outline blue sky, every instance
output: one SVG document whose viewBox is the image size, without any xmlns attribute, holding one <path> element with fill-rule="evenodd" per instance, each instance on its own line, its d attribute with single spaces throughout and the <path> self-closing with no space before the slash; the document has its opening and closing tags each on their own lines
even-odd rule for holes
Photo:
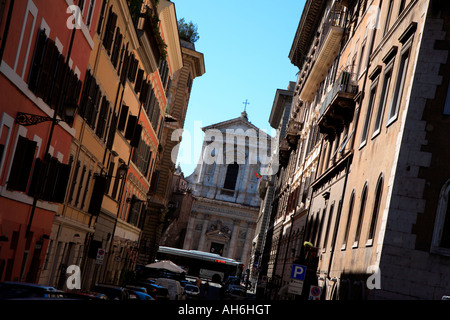
<svg viewBox="0 0 450 320">
<path fill-rule="evenodd" d="M 248 100 L 247 110 L 249 121 L 256 126 L 270 133 L 269 117 L 275 95 L 277 89 L 286 89 L 290 80 L 295 82 L 298 68 L 292 65 L 288 57 L 304 5 L 305 0 L 266 1 L 204 0 L 174 0 L 177 19 L 185 18 L 186 23 L 191 21 L 198 26 L 199 39 L 195 44 L 196 50 L 204 54 L 206 73 L 194 80 L 184 128 L 183 141 L 180 146 L 178 161 L 185 175 L 190 175 L 194 169 L 199 157 L 199 152 L 203 137 L 199 128 L 238 117 L 244 109 L 244 101 Z"/>
</svg>

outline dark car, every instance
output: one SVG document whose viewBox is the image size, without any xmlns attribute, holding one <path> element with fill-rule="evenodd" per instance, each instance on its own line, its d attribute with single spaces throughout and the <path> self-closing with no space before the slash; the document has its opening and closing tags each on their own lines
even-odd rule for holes
<svg viewBox="0 0 450 320">
<path fill-rule="evenodd" d="M 67 291 L 66 290 L 65 295 L 69 298 L 80 300 L 109 300 L 109 299 L 104 293 L 88 292 L 77 292 Z"/>
<path fill-rule="evenodd" d="M 130 292 L 130 296 L 138 300 L 154 300 L 154 298 L 149 295 L 146 288 L 142 286 L 131 285 L 127 285 L 126 287 Z"/>
<path fill-rule="evenodd" d="M 149 281 L 139 281 L 134 283 L 133 282 L 133 286 L 137 286 L 146 288 L 147 292 L 150 296 L 157 300 L 168 300 L 169 298 L 169 293 L 167 288 L 157 285 L 156 284 Z"/>
<path fill-rule="evenodd" d="M 189 283 L 184 286 L 185 292 L 187 296 L 186 298 L 190 300 L 194 299 L 194 300 L 199 298 L 200 293 L 200 289 L 196 285 L 192 284 Z"/>
<path fill-rule="evenodd" d="M 231 285 L 233 286 L 229 286 L 227 290 L 225 292 L 225 299 L 228 300 L 245 300 L 249 297 L 247 297 L 247 293 L 245 289 L 246 288 L 239 285 Z"/>
<path fill-rule="evenodd" d="M 38 284 L 21 282 L 0 282 L 0 300 L 15 299 L 71 299 L 64 292 L 55 288 L 51 286 L 42 285 Z"/>
<path fill-rule="evenodd" d="M 128 300 L 133 297 L 130 297 L 130 291 L 126 288 L 119 286 L 112 285 L 106 284 L 96 284 L 92 289 L 93 292 L 105 294 L 108 298 L 110 300 Z"/>
</svg>

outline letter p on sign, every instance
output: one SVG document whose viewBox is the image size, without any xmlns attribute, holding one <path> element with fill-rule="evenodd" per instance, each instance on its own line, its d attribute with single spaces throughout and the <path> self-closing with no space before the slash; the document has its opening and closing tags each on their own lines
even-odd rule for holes
<svg viewBox="0 0 450 320">
<path fill-rule="evenodd" d="M 291 279 L 300 280 L 305 280 L 306 266 L 303 266 L 294 264 L 292 265 L 291 278 Z"/>
</svg>

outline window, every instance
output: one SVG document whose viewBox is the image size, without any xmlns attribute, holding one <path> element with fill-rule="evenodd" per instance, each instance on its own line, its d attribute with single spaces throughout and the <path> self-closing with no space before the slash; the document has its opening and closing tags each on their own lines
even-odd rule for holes
<svg viewBox="0 0 450 320">
<path fill-rule="evenodd" d="M 379 212 L 382 193 L 383 183 L 383 178 L 381 175 L 380 177 L 377 184 L 375 198 L 371 220 L 371 222 L 368 237 L 368 245 L 371 245 L 373 241 L 375 233 L 377 221 Z"/>
<path fill-rule="evenodd" d="M 442 188 L 440 193 L 439 198 L 436 216 L 431 250 L 435 253 L 442 254 L 450 257 L 450 207 L 449 203 L 450 187 L 450 180 L 448 180 Z"/>
<path fill-rule="evenodd" d="M 399 15 L 402 13 L 405 7 L 406 0 L 401 0 L 400 2 L 399 11 Z"/>
<path fill-rule="evenodd" d="M 372 112 L 373 104 L 375 99 L 377 86 L 376 83 L 371 89 L 366 116 L 362 134 L 361 141 L 361 146 L 365 144 L 367 139 L 367 136 L 370 124 L 370 120 Z"/>
<path fill-rule="evenodd" d="M 97 28 L 97 34 L 100 35 L 101 33 L 102 24 L 105 17 L 105 13 L 107 2 L 107 0 L 103 0 L 102 7 L 101 9 L 99 18 Z"/>
<path fill-rule="evenodd" d="M 12 190 L 21 191 L 25 192 L 27 188 L 34 159 L 35 159 L 35 155 L 37 144 L 36 142 L 21 136 L 19 136 L 18 139 L 12 164 L 7 185 L 7 189 Z"/>
<path fill-rule="evenodd" d="M 95 0 L 91 0 L 89 4 L 87 17 L 86 20 L 86 24 L 89 28 L 90 27 L 92 19 L 93 12 L 95 4 Z"/>
<path fill-rule="evenodd" d="M 233 190 L 235 190 L 237 178 L 239 170 L 239 166 L 236 162 L 232 164 L 230 164 L 228 165 L 224 184 L 224 189 Z"/>
<path fill-rule="evenodd" d="M 383 35 L 385 35 L 389 29 L 390 23 L 392 12 L 394 1 L 395 0 L 390 0 L 389 3 L 386 19 Z"/>
<path fill-rule="evenodd" d="M 117 15 L 112 11 L 112 7 L 110 7 L 110 8 L 105 29 L 105 31 L 103 39 L 103 45 L 106 50 L 108 54 L 111 54 L 111 48 L 113 41 L 115 30 L 116 29 Z"/>
<path fill-rule="evenodd" d="M 383 85 L 379 104 L 376 118 L 374 127 L 373 136 L 376 136 L 380 131 L 380 129 L 385 108 L 388 95 L 388 93 L 390 85 L 392 72 L 392 64 L 386 71 L 384 77 Z"/>
<path fill-rule="evenodd" d="M 351 223 L 352 216 L 353 212 L 355 195 L 355 193 L 354 189 L 350 197 L 348 214 L 347 221 L 344 236 L 342 247 L 342 249 L 345 249 L 348 239 L 349 231 Z"/>
<path fill-rule="evenodd" d="M 355 234 L 354 244 L 353 247 L 357 247 L 359 242 L 361 233 L 363 219 L 367 198 L 367 184 L 366 184 L 363 189 L 361 197 L 361 203 L 359 215 L 356 229 Z"/>
<path fill-rule="evenodd" d="M 406 78 L 407 69 L 409 58 L 409 54 L 410 50 L 408 49 L 402 54 L 396 83 L 395 89 L 392 101 L 390 108 L 388 121 L 387 125 L 388 125 L 397 119 L 398 113 L 400 107 L 401 99 L 403 92 L 405 82 Z"/>
<path fill-rule="evenodd" d="M 64 74 L 67 73 L 67 84 L 68 90 L 64 94 L 63 99 L 69 100 L 77 102 L 79 94 L 81 90 L 82 84 L 78 77 L 65 61 L 64 56 L 60 53 L 55 41 L 46 37 L 45 30 L 40 30 L 37 38 L 33 61 L 31 65 L 30 74 L 28 81 L 28 87 L 33 92 L 52 108 L 55 109 L 60 100 L 61 93 Z"/>
<path fill-rule="evenodd" d="M 331 226 L 334 208 L 334 202 L 330 207 L 330 209 L 328 217 L 327 225 L 326 230 L 325 237 L 323 245 L 323 248 L 326 249 L 327 244 Z"/>
</svg>

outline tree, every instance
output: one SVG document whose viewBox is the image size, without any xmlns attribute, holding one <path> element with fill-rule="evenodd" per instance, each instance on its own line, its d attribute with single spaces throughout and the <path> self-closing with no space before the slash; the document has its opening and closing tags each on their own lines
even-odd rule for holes
<svg viewBox="0 0 450 320">
<path fill-rule="evenodd" d="M 199 38 L 199 36 L 197 30 L 198 29 L 197 25 L 192 22 L 187 23 L 184 18 L 180 18 L 182 19 L 178 20 L 178 24 L 179 38 L 183 40 L 191 43 L 195 43 Z"/>
</svg>

